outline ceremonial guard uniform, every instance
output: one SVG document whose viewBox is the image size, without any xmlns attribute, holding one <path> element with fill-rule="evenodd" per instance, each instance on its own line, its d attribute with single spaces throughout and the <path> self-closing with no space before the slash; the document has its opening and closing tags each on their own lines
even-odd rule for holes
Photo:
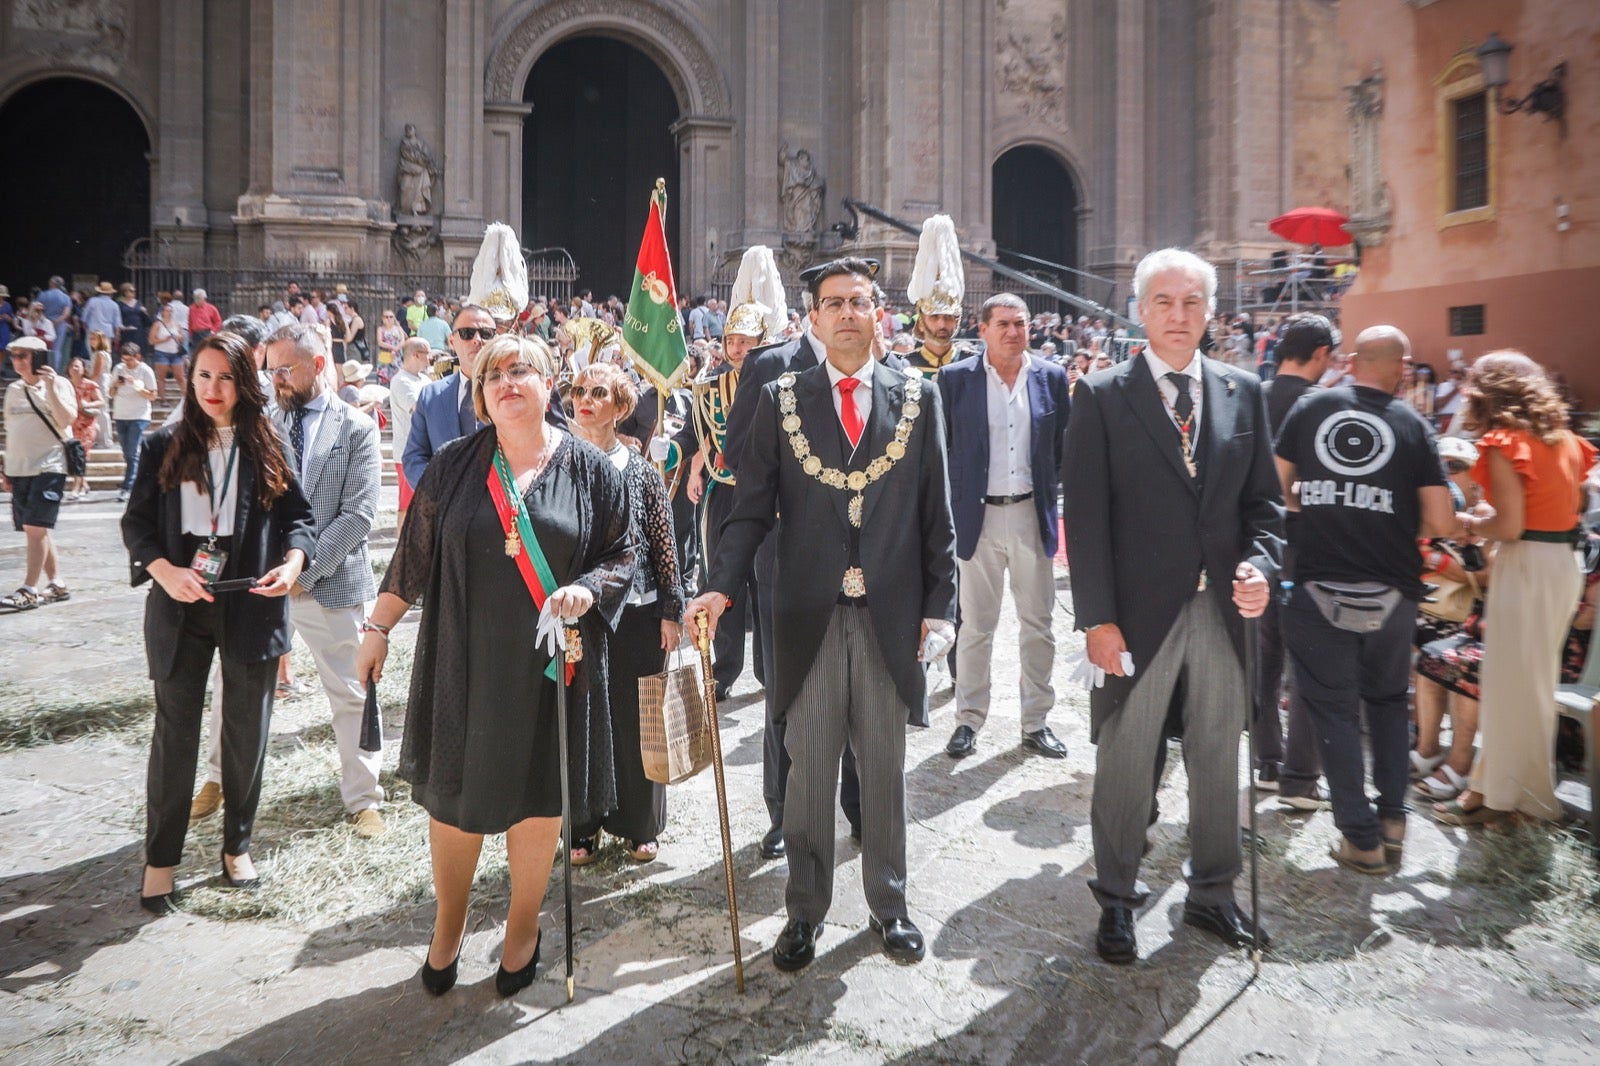
<svg viewBox="0 0 1600 1066">
<path fill-rule="evenodd" d="M 934 215 L 925 221 L 911 278 L 905 291 L 917 310 L 914 331 L 920 345 L 906 356 L 908 370 L 929 378 L 955 361 L 974 353 L 955 344 L 954 337 L 960 323 L 964 293 L 964 274 L 956 232 L 949 215 Z"/>
</svg>

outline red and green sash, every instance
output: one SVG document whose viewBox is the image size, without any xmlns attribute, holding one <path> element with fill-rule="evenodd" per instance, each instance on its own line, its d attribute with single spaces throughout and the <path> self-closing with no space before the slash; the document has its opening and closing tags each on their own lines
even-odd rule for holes
<svg viewBox="0 0 1600 1066">
<path fill-rule="evenodd" d="M 519 571 L 537 610 L 541 612 L 550 593 L 559 587 L 535 534 L 521 494 L 516 489 L 515 482 L 502 450 L 496 448 L 493 467 L 487 478 L 487 486 L 507 539 L 508 552 L 514 541 L 518 544 L 514 557 Z M 570 685 L 575 667 L 570 662 L 565 664 L 565 681 Z M 556 679 L 556 661 L 553 657 L 545 673 L 552 680 Z"/>
</svg>

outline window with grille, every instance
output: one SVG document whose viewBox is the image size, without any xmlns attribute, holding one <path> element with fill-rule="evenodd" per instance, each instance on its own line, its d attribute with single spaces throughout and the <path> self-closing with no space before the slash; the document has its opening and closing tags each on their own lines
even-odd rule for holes
<svg viewBox="0 0 1600 1066">
<path fill-rule="evenodd" d="M 1485 334 L 1485 304 L 1449 307 L 1449 336 L 1470 336 Z"/>
<path fill-rule="evenodd" d="M 1454 155 L 1454 194 L 1452 210 L 1459 211 L 1485 207 L 1489 204 L 1488 177 L 1487 95 L 1482 91 L 1453 101 Z"/>
</svg>

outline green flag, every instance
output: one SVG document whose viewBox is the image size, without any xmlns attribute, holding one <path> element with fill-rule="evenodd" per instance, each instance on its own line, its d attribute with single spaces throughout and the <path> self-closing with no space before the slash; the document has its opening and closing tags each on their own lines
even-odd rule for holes
<svg viewBox="0 0 1600 1066">
<path fill-rule="evenodd" d="M 662 398 L 677 384 L 683 373 L 687 354 L 665 231 L 666 189 L 664 179 L 658 179 L 651 195 L 650 208 L 637 260 L 635 277 L 626 310 L 622 331 L 622 346 L 637 371 L 656 387 Z"/>
</svg>

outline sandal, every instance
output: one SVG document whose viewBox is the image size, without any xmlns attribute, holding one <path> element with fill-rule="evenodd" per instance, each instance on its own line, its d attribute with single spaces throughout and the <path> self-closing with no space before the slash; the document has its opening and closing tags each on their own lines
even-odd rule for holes
<svg viewBox="0 0 1600 1066">
<path fill-rule="evenodd" d="M 278 682 L 275 689 L 275 698 L 281 700 L 290 698 L 291 693 L 291 687 L 289 683 L 285 682 Z"/>
<path fill-rule="evenodd" d="M 594 836 L 579 838 L 575 839 L 570 850 L 572 866 L 585 866 L 594 862 L 598 859 L 598 833 Z"/>
<path fill-rule="evenodd" d="M 1414 780 L 1419 781 L 1432 775 L 1436 769 L 1445 763 L 1448 757 L 1448 752 L 1441 750 L 1437 755 L 1430 757 L 1422 757 L 1417 750 L 1412 749 L 1409 754 L 1411 769 L 1410 777 Z"/>
<path fill-rule="evenodd" d="M 19 587 L 11 596 L 0 598 L 0 609 L 12 611 L 23 611 L 37 608 L 40 603 L 40 595 L 27 587 Z"/>
<path fill-rule="evenodd" d="M 52 582 L 40 593 L 39 602 L 43 604 L 63 602 L 69 599 L 71 594 L 66 586 L 57 582 Z"/>
<path fill-rule="evenodd" d="M 1469 787 L 1470 777 L 1458 773 L 1446 763 L 1441 763 L 1431 775 L 1416 781 L 1415 790 L 1421 796 L 1438 801 L 1446 801 L 1454 799 Z"/>
<path fill-rule="evenodd" d="M 1382 844 L 1386 860 L 1391 866 L 1398 868 L 1402 862 L 1406 824 L 1405 819 L 1390 819 L 1386 818 L 1381 820 L 1381 828 L 1383 833 Z"/>
<path fill-rule="evenodd" d="M 656 840 L 649 840 L 637 844 L 631 841 L 627 842 L 628 855 L 635 863 L 644 864 L 654 861 L 658 857 L 659 851 L 659 846 Z"/>
<path fill-rule="evenodd" d="M 1441 824 L 1468 827 L 1478 827 L 1496 823 L 1509 818 L 1513 812 L 1492 809 L 1481 803 L 1477 806 L 1469 809 L 1465 807 L 1457 799 L 1447 803 L 1433 805 L 1433 818 Z"/>
</svg>

